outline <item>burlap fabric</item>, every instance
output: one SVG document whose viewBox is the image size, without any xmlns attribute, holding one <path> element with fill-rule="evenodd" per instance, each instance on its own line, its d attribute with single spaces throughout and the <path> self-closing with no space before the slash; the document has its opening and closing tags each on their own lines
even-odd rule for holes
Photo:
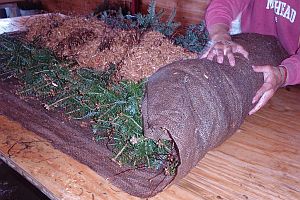
<svg viewBox="0 0 300 200">
<path fill-rule="evenodd" d="M 236 67 L 230 67 L 227 60 L 224 64 L 220 64 L 203 59 L 188 60 L 179 62 L 175 62 L 162 68 L 150 77 L 146 87 L 146 92 L 142 108 L 144 123 L 145 135 L 156 140 L 161 139 L 173 139 L 177 146 L 180 163 L 175 180 L 179 180 L 185 176 L 199 161 L 210 150 L 219 145 L 232 135 L 240 126 L 249 112 L 254 106 L 251 102 L 256 92 L 263 85 L 263 77 L 262 73 L 253 72 L 252 65 L 271 65 L 278 66 L 287 56 L 286 52 L 274 37 L 255 34 L 241 34 L 233 37 L 233 41 L 242 45 L 249 53 L 249 60 L 247 60 L 240 55 L 236 57 Z"/>
<path fill-rule="evenodd" d="M 162 68 L 150 77 L 146 86 L 146 90 L 142 108 L 146 136 L 156 139 L 164 138 L 168 139 L 172 138 L 176 142 L 180 163 L 176 176 L 166 176 L 162 173 L 147 169 L 134 169 L 124 166 L 120 166 L 111 160 L 112 155 L 105 145 L 100 145 L 91 140 L 92 133 L 89 127 L 83 127 L 66 119 L 58 112 L 46 112 L 39 102 L 30 99 L 27 103 L 13 94 L 12 83 L 0 83 L 0 114 L 19 122 L 26 128 L 33 131 L 50 142 L 54 147 L 78 160 L 92 169 L 113 184 L 132 195 L 142 197 L 149 197 L 155 195 L 167 186 L 184 177 L 209 150 L 220 144 L 229 137 L 237 130 L 252 107 L 251 101 L 256 91 L 263 83 L 262 74 L 252 72 L 251 64 L 259 65 L 268 64 L 278 65 L 288 55 L 274 37 L 252 34 L 244 34 L 233 37 L 235 41 L 243 45 L 250 53 L 249 61 L 237 55 L 237 64 L 234 68 L 225 64 L 221 65 L 207 60 L 190 60 L 173 63 Z M 168 132 L 163 131 L 162 128 L 168 130 Z"/>
</svg>

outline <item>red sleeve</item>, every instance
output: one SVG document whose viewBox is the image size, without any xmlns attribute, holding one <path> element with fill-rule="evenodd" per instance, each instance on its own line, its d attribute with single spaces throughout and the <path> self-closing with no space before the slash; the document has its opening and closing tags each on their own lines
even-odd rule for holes
<svg viewBox="0 0 300 200">
<path fill-rule="evenodd" d="M 219 24 L 219 23 L 227 25 L 229 28 L 231 23 L 238 15 L 240 13 L 247 7 L 252 0 L 212 0 L 207 9 L 205 17 L 206 24 L 208 29 L 214 24 Z"/>
<path fill-rule="evenodd" d="M 293 85 L 300 84 L 300 49 L 298 49 L 297 53 L 294 55 L 293 55 L 282 62 L 282 65 L 286 67 L 288 76 L 286 81 L 285 85 Z"/>
</svg>

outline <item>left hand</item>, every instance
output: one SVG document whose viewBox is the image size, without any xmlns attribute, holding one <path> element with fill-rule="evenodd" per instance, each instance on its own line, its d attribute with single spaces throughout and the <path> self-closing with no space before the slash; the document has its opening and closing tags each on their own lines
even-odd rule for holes
<svg viewBox="0 0 300 200">
<path fill-rule="evenodd" d="M 258 102 L 254 108 L 249 112 L 249 115 L 251 115 L 258 111 L 258 110 L 264 106 L 275 93 L 279 87 L 283 85 L 285 81 L 284 72 L 285 69 L 282 67 L 276 67 L 268 65 L 263 65 L 265 66 L 253 66 L 253 70 L 256 72 L 262 72 L 264 76 L 264 83 L 260 89 L 257 92 L 252 101 L 253 104 L 257 102 Z"/>
</svg>

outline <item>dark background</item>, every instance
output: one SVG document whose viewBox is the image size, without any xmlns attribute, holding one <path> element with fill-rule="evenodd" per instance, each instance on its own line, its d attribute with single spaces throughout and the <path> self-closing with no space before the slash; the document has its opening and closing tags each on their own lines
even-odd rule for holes
<svg viewBox="0 0 300 200">
<path fill-rule="evenodd" d="M 2 161 L 0 159 L 0 200 L 49 200 L 49 198 L 48 198 L 36 188 L 23 177 L 16 172 L 7 165 Z"/>
</svg>

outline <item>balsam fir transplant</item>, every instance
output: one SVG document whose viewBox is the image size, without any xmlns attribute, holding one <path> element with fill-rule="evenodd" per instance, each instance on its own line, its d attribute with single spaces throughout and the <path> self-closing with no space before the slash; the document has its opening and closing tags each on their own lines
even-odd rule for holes
<svg viewBox="0 0 300 200">
<path fill-rule="evenodd" d="M 6 15 L 0 21 L 0 141 L 0 165 L 7 165 L 21 175 L 41 193 L 39 199 L 230 199 L 298 199 L 300 155 L 297 145 L 299 140 L 300 89 L 297 85 L 279 88 L 265 106 L 249 117 L 249 113 L 258 104 L 252 100 L 266 83 L 275 84 L 273 77 L 287 81 L 293 76 L 282 64 L 291 57 L 290 53 L 276 36 L 251 32 L 241 32 L 230 35 L 231 42 L 212 41 L 204 16 L 214 4 L 209 1 L 186 2 L 184 6 L 190 6 L 190 11 L 185 10 L 180 2 L 154 1 L 95 1 L 67 3 L 63 1 L 59 3 L 46 1 L 7 1 Z M 0 178 L 6 184 L 0 185 L 0 199 L 18 198 L 25 183 L 15 186 L 8 180 Z M 235 65 L 231 66 L 225 49 L 224 60 L 220 63 L 218 49 L 232 44 L 238 45 L 240 49 L 232 49 Z M 28 8 L 33 3 L 36 13 L 26 16 L 18 13 L 20 8 Z M 252 66 L 274 66 L 272 72 L 256 72 Z M 211 59 L 202 57 L 209 49 L 215 56 Z M 240 46 L 248 53 L 247 58 L 243 55 Z M 24 193 L 24 197 L 34 199 L 30 194 Z M 278 70 L 276 77 L 271 75 Z"/>
</svg>

